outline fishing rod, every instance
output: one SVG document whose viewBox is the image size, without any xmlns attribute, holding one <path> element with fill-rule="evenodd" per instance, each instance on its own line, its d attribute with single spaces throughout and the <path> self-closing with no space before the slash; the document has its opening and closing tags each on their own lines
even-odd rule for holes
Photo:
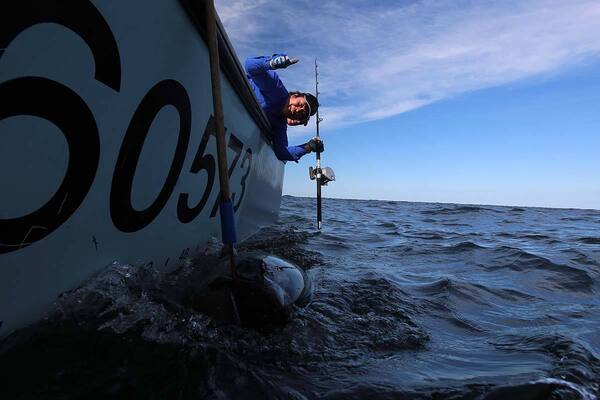
<svg viewBox="0 0 600 400">
<path fill-rule="evenodd" d="M 316 156 L 316 173 L 317 195 L 317 224 L 319 231 L 322 226 L 322 212 L 321 189 L 321 156 L 321 152 L 317 149 Z M 318 78 L 318 67 L 317 60 L 315 57 L 315 91 L 317 100 L 317 104 L 319 99 Z M 317 107 L 316 118 L 316 137 L 320 139 L 320 130 L 319 130 L 321 119 L 320 121 L 319 111 Z"/>
<path fill-rule="evenodd" d="M 326 186 L 329 182 L 335 180 L 335 175 L 333 170 L 329 167 L 321 168 L 321 153 L 317 148 L 316 155 L 316 168 L 309 167 L 309 178 L 316 181 L 317 188 L 316 192 L 317 196 L 317 226 L 319 230 L 322 228 L 322 207 L 321 190 L 322 186 Z M 318 67 L 317 60 L 315 57 L 315 95 L 318 103 L 319 96 Z M 320 141 L 320 124 L 323 120 L 319 115 L 319 109 L 317 106 L 316 117 L 316 138 Z"/>
</svg>

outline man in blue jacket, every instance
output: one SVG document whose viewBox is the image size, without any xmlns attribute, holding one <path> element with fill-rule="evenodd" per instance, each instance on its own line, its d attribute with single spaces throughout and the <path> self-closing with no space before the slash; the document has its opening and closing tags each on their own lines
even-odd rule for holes
<svg viewBox="0 0 600 400">
<path fill-rule="evenodd" d="M 245 63 L 245 69 L 252 88 L 262 108 L 269 120 L 272 128 L 274 151 L 277 158 L 283 161 L 296 161 L 304 155 L 313 151 L 323 151 L 323 143 L 319 138 L 313 138 L 307 143 L 297 146 L 288 146 L 287 126 L 306 125 L 310 117 L 315 114 L 319 105 L 317 99 L 311 93 L 288 92 L 277 74 L 274 70 L 287 67 L 297 62 L 297 59 L 290 59 L 287 55 L 277 54 L 271 57 L 267 56 L 248 58 Z"/>
</svg>

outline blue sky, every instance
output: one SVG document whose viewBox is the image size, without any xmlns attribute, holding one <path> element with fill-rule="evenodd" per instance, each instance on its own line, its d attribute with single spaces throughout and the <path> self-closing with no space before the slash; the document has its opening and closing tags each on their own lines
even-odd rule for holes
<svg viewBox="0 0 600 400">
<path fill-rule="evenodd" d="M 327 146 L 322 161 L 335 169 L 338 181 L 323 189 L 325 197 L 587 208 L 600 209 L 600 0 L 520 0 L 328 1 L 216 0 L 217 10 L 240 58 L 283 51 L 302 60 L 279 74 L 289 90 L 314 91 L 313 59 L 317 57 L 320 67 L 321 132 Z M 310 154 L 297 163 L 287 163 L 284 194 L 314 196 L 314 183 L 307 178 L 307 168 L 315 162 Z M 315 134 L 314 120 L 306 127 L 289 127 L 290 143 L 303 143 Z"/>
</svg>

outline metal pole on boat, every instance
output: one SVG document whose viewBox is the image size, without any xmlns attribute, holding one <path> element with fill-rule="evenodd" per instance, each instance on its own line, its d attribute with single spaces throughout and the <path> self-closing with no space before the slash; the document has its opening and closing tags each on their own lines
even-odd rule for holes
<svg viewBox="0 0 600 400">
<path fill-rule="evenodd" d="M 227 166 L 227 153 L 225 137 L 224 117 L 221 92 L 220 69 L 216 23 L 214 4 L 213 0 L 205 0 L 206 14 L 206 25 L 208 41 L 210 64 L 212 89 L 214 113 L 216 128 L 217 149 L 220 190 L 220 203 L 219 207 L 221 220 L 221 226 L 223 246 L 224 253 L 229 254 L 232 277 L 235 278 L 235 244 L 237 240 L 235 226 L 234 213 L 230 197 L 228 169 Z"/>
<path fill-rule="evenodd" d="M 320 231 L 322 224 L 322 213 L 321 190 L 321 168 L 320 151 L 316 151 L 316 174 L 317 196 L 317 226 Z M 317 60 L 315 57 L 315 94 L 318 102 L 319 95 L 318 82 L 318 67 Z M 316 118 L 316 135 L 318 139 L 320 137 L 319 126 L 321 120 L 319 116 L 319 111 L 317 107 Z"/>
</svg>

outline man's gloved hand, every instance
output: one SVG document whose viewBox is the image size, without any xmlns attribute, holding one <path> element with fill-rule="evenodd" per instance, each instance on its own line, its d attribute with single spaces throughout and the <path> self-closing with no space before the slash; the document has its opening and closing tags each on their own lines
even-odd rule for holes
<svg viewBox="0 0 600 400">
<path fill-rule="evenodd" d="M 306 151 L 309 152 L 323 152 L 324 150 L 324 145 L 322 140 L 318 137 L 314 137 L 308 142 L 304 145 Z"/>
<path fill-rule="evenodd" d="M 299 60 L 295 58 L 294 59 L 290 59 L 287 55 L 283 54 L 274 54 L 269 62 L 271 68 L 274 69 L 280 69 L 288 67 L 290 65 L 297 63 Z"/>
</svg>

